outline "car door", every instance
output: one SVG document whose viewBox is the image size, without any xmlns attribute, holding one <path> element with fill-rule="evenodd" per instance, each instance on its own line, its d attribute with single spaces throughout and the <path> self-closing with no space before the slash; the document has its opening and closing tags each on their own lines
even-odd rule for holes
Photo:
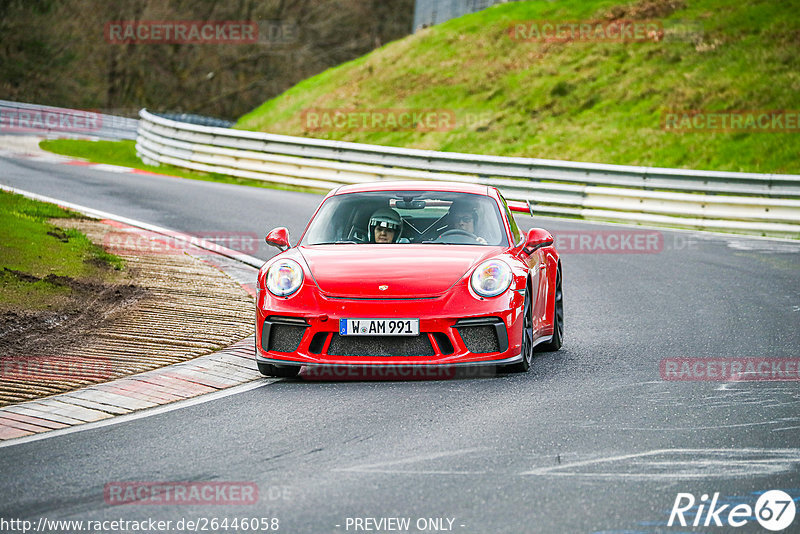
<svg viewBox="0 0 800 534">
<path fill-rule="evenodd" d="M 532 306 L 533 310 L 533 324 L 534 338 L 540 337 L 546 324 L 547 301 L 548 289 L 548 278 L 546 256 L 544 251 L 540 248 L 533 253 L 530 258 L 531 277 L 534 282 L 536 298 Z"/>
<path fill-rule="evenodd" d="M 530 255 L 520 252 L 519 257 L 529 268 L 531 284 L 532 301 L 532 319 L 533 335 L 535 339 L 541 335 L 546 326 L 547 300 L 549 289 L 548 263 L 545 252 L 541 249 L 537 249 Z M 511 212 L 505 199 L 500 195 L 513 238 L 515 243 L 519 243 L 524 237 L 518 228 Z"/>
</svg>

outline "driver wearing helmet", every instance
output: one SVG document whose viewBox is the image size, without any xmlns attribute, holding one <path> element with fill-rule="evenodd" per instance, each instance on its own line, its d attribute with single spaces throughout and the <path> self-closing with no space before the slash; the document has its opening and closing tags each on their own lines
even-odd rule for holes
<svg viewBox="0 0 800 534">
<path fill-rule="evenodd" d="M 403 226 L 402 219 L 396 211 L 390 208 L 382 208 L 375 211 L 370 218 L 368 227 L 369 233 L 369 242 L 381 244 L 397 243 L 399 241 Z"/>
<path fill-rule="evenodd" d="M 476 234 L 475 227 L 478 222 L 478 216 L 477 209 L 470 204 L 455 201 L 452 205 L 448 213 L 448 230 L 459 230 L 470 234 L 475 237 L 476 241 L 481 244 L 487 244 L 486 240 Z"/>
</svg>

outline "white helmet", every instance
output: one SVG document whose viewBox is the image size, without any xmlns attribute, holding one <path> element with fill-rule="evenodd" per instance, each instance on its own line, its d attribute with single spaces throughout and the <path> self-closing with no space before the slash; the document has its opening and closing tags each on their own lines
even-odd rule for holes
<svg viewBox="0 0 800 534">
<path fill-rule="evenodd" d="M 402 232 L 403 224 L 401 217 L 396 211 L 390 208 L 382 208 L 375 211 L 369 219 L 368 234 L 369 242 L 375 242 L 374 227 L 383 227 L 394 231 L 393 242 L 397 242 Z"/>
</svg>

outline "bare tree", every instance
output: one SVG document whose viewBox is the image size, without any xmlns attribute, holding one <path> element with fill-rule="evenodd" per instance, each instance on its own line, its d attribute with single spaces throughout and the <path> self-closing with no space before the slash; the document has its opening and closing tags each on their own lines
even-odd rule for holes
<svg viewBox="0 0 800 534">
<path fill-rule="evenodd" d="M 124 2 L 109 0 L 5 0 L 0 3 L 0 98 L 71 107 L 130 110 L 146 107 L 157 110 L 191 112 L 230 118 L 238 117 L 305 78 L 358 56 L 408 33 L 413 13 L 413 0 L 234 0 L 129 0 Z M 103 33 L 107 23 L 115 21 L 258 21 L 262 28 L 271 23 L 296 29 L 292 40 L 285 42 L 264 40 L 257 44 L 111 44 Z"/>
</svg>

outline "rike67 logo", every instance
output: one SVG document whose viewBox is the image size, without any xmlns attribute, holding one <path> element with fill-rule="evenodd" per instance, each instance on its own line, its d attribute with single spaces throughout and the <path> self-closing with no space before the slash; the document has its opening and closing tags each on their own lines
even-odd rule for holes
<svg viewBox="0 0 800 534">
<path fill-rule="evenodd" d="M 772 490 L 762 493 L 758 498 L 754 507 L 743 502 L 723 504 L 719 503 L 719 493 L 714 493 L 710 501 L 708 494 L 703 494 L 698 503 L 691 493 L 679 493 L 675 499 L 667 526 L 721 527 L 740 527 L 755 519 L 765 529 L 772 531 L 780 531 L 785 529 L 793 523 L 796 513 L 796 506 L 792 497 L 784 491 L 778 490 Z"/>
</svg>

